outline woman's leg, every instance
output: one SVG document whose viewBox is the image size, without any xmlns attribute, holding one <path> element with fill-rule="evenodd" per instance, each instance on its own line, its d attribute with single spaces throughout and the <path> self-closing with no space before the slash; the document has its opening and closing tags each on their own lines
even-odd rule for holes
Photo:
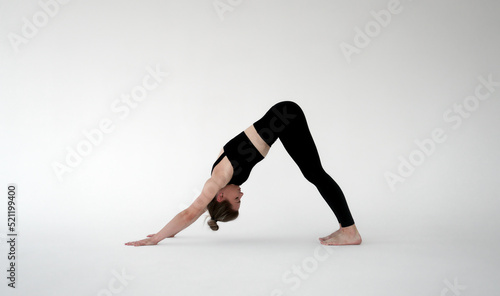
<svg viewBox="0 0 500 296">
<path fill-rule="evenodd" d="M 286 150 L 298 166 L 306 179 L 316 186 L 321 195 L 333 211 L 342 227 L 354 226 L 354 222 L 346 201 L 344 194 L 338 185 L 325 171 L 322 166 L 317 149 L 307 124 L 305 116 L 302 110 L 296 103 L 287 101 L 279 103 L 272 107 L 263 118 L 256 122 L 254 126 L 261 136 L 270 146 L 279 138 L 283 144 Z"/>
</svg>

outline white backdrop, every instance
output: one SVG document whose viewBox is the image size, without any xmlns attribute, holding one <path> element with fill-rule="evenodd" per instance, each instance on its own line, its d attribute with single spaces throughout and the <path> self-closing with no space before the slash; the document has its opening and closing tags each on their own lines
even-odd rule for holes
<svg viewBox="0 0 500 296">
<path fill-rule="evenodd" d="M 461 295 L 491 294 L 498 290 L 498 215 L 500 191 L 498 185 L 499 150 L 500 70 L 500 4 L 496 1 L 325 1 L 244 1 L 240 0 L 172 1 L 0 1 L 0 184 L 4 197 L 0 201 L 2 270 L 7 269 L 7 183 L 18 184 L 18 282 L 15 290 L 2 283 L 1 290 L 11 295 L 158 295 L 196 295 L 202 292 L 223 295 L 311 295 L 330 289 L 338 295 L 415 295 L 443 293 L 455 279 L 464 286 Z M 303 107 L 325 167 L 343 189 L 364 241 L 363 246 L 336 248 L 335 258 L 324 262 L 297 288 L 282 277 L 293 264 L 309 258 L 317 246 L 316 238 L 334 232 L 338 222 L 313 186 L 307 183 L 278 141 L 265 160 L 257 165 L 242 188 L 246 195 L 236 222 L 222 224 L 219 233 L 212 233 L 201 219 L 175 239 L 163 241 L 158 247 L 130 248 L 122 244 L 156 232 L 197 196 L 209 174 L 223 144 L 261 117 L 275 102 L 291 99 Z M 111 289 L 108 283 L 124 267 L 134 278 L 121 289 Z M 231 255 L 213 261 L 218 252 Z"/>
</svg>

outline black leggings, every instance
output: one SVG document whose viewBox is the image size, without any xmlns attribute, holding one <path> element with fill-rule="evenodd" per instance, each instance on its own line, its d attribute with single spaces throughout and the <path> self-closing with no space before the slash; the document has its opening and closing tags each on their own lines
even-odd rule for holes
<svg viewBox="0 0 500 296">
<path fill-rule="evenodd" d="M 288 153 L 298 166 L 306 179 L 310 182 L 315 185 L 322 196 L 334 213 L 342 227 L 352 226 L 354 222 L 346 201 L 345 197 L 341 189 L 335 181 L 326 173 L 321 164 L 320 158 L 315 144 L 307 124 L 306 118 L 300 106 L 293 102 L 285 101 L 274 105 L 261 119 L 254 123 L 254 127 L 265 142 L 270 146 L 279 138 Z"/>
</svg>

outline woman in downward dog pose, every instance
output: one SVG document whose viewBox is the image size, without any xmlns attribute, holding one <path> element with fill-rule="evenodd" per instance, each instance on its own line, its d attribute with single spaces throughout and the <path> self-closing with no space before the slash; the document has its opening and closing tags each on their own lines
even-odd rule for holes
<svg viewBox="0 0 500 296">
<path fill-rule="evenodd" d="M 326 173 L 321 164 L 317 149 L 308 127 L 305 116 L 301 108 L 295 102 L 285 101 L 275 105 L 259 120 L 225 144 L 217 160 L 213 165 L 211 177 L 207 180 L 199 197 L 185 210 L 176 215 L 167 225 L 157 233 L 153 234 L 142 240 L 126 243 L 126 245 L 135 246 L 154 245 L 166 238 L 174 237 L 178 233 L 193 223 L 208 209 L 211 219 L 207 222 L 211 229 L 215 231 L 219 228 L 217 222 L 228 222 L 237 218 L 242 196 L 240 185 L 248 179 L 251 169 L 266 156 L 274 142 L 279 138 L 288 153 L 298 166 L 306 179 L 317 187 L 319 192 L 334 213 L 340 225 L 340 229 L 325 237 L 319 239 L 323 245 L 356 245 L 361 244 L 362 239 L 355 225 L 342 190 L 332 178 Z"/>
</svg>

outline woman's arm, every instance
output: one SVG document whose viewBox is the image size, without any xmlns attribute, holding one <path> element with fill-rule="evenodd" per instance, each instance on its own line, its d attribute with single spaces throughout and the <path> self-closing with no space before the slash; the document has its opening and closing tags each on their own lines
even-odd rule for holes
<svg viewBox="0 0 500 296">
<path fill-rule="evenodd" d="M 223 177 L 225 174 L 214 174 L 211 178 L 207 180 L 200 195 L 189 207 L 178 214 L 165 226 L 157 233 L 143 240 L 126 243 L 126 245 L 133 246 L 155 245 L 159 242 L 168 237 L 172 237 L 196 221 L 206 210 L 207 205 L 214 197 L 220 189 L 224 186 L 224 182 L 227 177 Z"/>
</svg>

